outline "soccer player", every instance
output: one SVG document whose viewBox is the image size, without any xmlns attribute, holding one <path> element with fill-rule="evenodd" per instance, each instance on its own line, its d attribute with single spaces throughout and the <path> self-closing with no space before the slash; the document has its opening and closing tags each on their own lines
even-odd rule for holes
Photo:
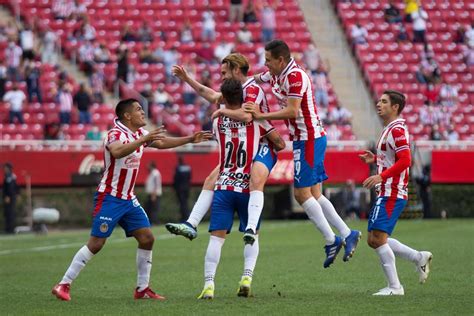
<svg viewBox="0 0 474 316">
<path fill-rule="evenodd" d="M 367 151 L 359 157 L 366 163 L 377 163 L 378 174 L 367 178 L 363 184 L 367 189 L 375 186 L 378 196 L 369 216 L 368 227 L 368 243 L 376 252 L 380 259 L 381 265 L 388 283 L 388 286 L 380 290 L 372 295 L 404 295 L 404 290 L 398 278 L 395 262 L 395 254 L 414 263 L 419 274 L 419 283 L 424 283 L 428 277 L 432 253 L 425 251 L 417 251 L 390 237 L 396 224 L 397 220 L 407 203 L 407 186 L 409 179 L 409 169 L 411 162 L 411 157 L 408 131 L 403 119 L 398 118 L 405 105 L 405 97 L 402 93 L 392 90 L 386 90 L 382 95 L 377 104 L 377 113 L 383 119 L 384 128 L 377 144 L 377 154 Z"/>
<path fill-rule="evenodd" d="M 152 250 L 154 239 L 147 216 L 134 194 L 134 186 L 139 169 L 140 161 L 145 147 L 164 148 L 171 148 L 190 143 L 196 143 L 212 139 L 212 134 L 208 132 L 198 132 L 191 136 L 185 137 L 165 137 L 163 128 L 159 128 L 149 132 L 142 128 L 146 125 L 144 112 L 138 101 L 131 99 L 119 101 L 115 110 L 117 116 L 114 127 L 109 131 L 104 142 L 105 170 L 94 198 L 94 208 L 91 235 L 87 243 L 76 254 L 62 279 L 52 290 L 52 294 L 59 299 L 67 301 L 71 300 L 70 293 L 70 286 L 90 259 L 101 250 L 117 224 L 123 228 L 127 237 L 133 236 L 138 242 L 136 261 L 138 274 L 137 281 L 137 287 L 134 294 L 135 299 L 143 299 L 147 298 L 161 300 L 165 298 L 153 292 L 149 286 L 149 281 L 152 263 Z"/>
<path fill-rule="evenodd" d="M 237 211 L 240 221 L 239 231 L 244 232 L 247 224 L 251 171 L 252 163 L 257 153 L 261 136 L 266 136 L 272 142 L 277 141 L 281 138 L 268 121 L 255 121 L 243 122 L 224 116 L 218 116 L 213 121 L 213 132 L 218 142 L 219 148 L 219 177 L 216 183 L 215 190 L 213 197 L 209 230 L 211 234 L 205 258 L 204 276 L 205 280 L 204 288 L 198 299 L 212 299 L 214 295 L 214 280 L 221 253 L 221 249 L 225 241 L 226 236 L 231 230 L 233 222 L 234 211 Z M 258 235 L 255 235 L 255 245 L 245 244 L 244 249 L 244 271 L 239 284 L 238 295 L 246 297 L 250 296 L 252 278 L 258 255 Z M 221 86 L 221 91 L 226 108 L 236 110 L 240 109 L 243 98 L 243 89 L 240 81 L 227 78 Z M 256 233 L 258 234 L 259 226 L 259 218 L 256 225 Z"/>
<path fill-rule="evenodd" d="M 334 261 L 341 248 L 345 245 L 343 260 L 347 261 L 352 257 L 361 235 L 360 231 L 352 230 L 347 226 L 337 213 L 332 204 L 322 193 L 321 183 L 328 178 L 324 168 L 324 158 L 327 142 L 324 130 L 319 118 L 314 100 L 312 84 L 310 78 L 302 68 L 297 65 L 291 56 L 289 46 L 282 40 L 273 40 L 265 45 L 265 58 L 268 71 L 254 76 L 257 83 L 271 82 L 272 90 L 280 105 L 281 110 L 267 113 L 261 112 L 257 106 L 250 104 L 244 105 L 244 110 L 253 115 L 254 119 L 261 119 L 270 120 L 283 119 L 289 128 L 290 138 L 293 142 L 294 162 L 294 189 L 295 198 L 305 211 L 310 219 L 323 235 L 326 242 L 325 250 L 326 258 L 323 264 L 324 268 L 329 267 Z M 336 236 L 330 227 L 329 222 L 338 229 L 343 238 Z"/>
<path fill-rule="evenodd" d="M 279 137 L 274 144 L 262 138 L 258 152 L 252 165 L 250 183 L 249 217 L 244 238 L 244 243 L 253 244 L 256 239 L 256 226 L 262 212 L 264 201 L 263 190 L 268 177 L 277 160 L 277 151 L 285 149 L 285 142 Z M 262 88 L 256 84 L 254 78 L 247 76 L 250 67 L 248 61 L 242 54 L 232 53 L 224 58 L 221 65 L 221 73 L 222 79 L 235 79 L 242 83 L 244 102 L 253 102 L 257 104 L 262 112 L 268 112 L 267 102 Z M 219 172 L 219 166 L 217 166 L 206 179 L 199 197 L 188 219 L 183 223 L 166 223 L 166 228 L 172 233 L 184 236 L 191 240 L 197 237 L 196 228 L 210 207 L 214 192 L 214 188 Z M 174 65 L 173 72 L 180 79 L 188 84 L 203 97 L 212 103 L 221 103 L 223 94 L 201 84 L 189 76 L 183 67 Z M 251 114 L 244 112 L 242 108 L 232 109 L 222 107 L 212 114 L 214 118 L 224 115 L 239 121 L 248 122 L 252 120 Z"/>
</svg>

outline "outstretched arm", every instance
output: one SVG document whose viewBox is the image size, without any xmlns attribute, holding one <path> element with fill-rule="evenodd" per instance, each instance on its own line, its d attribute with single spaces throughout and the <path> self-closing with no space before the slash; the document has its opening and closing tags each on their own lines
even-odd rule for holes
<svg viewBox="0 0 474 316">
<path fill-rule="evenodd" d="M 150 144 L 161 141 L 165 137 L 164 133 L 165 131 L 164 127 L 159 127 L 161 128 L 156 129 L 134 141 L 129 143 L 121 143 L 120 141 L 116 141 L 108 145 L 107 144 L 107 148 L 111 154 L 114 158 L 119 159 L 124 157 L 130 154 L 136 150 L 141 146 L 145 144 Z"/>
<path fill-rule="evenodd" d="M 172 69 L 173 75 L 177 77 L 191 86 L 200 96 L 204 98 L 212 104 L 217 103 L 221 100 L 222 94 L 200 83 L 194 79 L 189 76 L 184 67 L 178 65 L 174 65 Z"/>
<path fill-rule="evenodd" d="M 208 131 L 201 131 L 193 134 L 193 135 L 182 137 L 167 137 L 153 142 L 150 146 L 156 148 L 161 149 L 165 149 L 177 147 L 190 143 L 199 143 L 204 141 L 211 140 L 213 137 L 212 133 Z"/>
</svg>

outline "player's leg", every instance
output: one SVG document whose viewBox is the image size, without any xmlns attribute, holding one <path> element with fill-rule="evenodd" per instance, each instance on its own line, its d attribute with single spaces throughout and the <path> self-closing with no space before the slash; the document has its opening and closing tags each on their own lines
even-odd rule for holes
<svg viewBox="0 0 474 316">
<path fill-rule="evenodd" d="M 353 230 L 351 231 L 350 229 L 338 214 L 333 205 L 322 193 L 322 182 L 328 178 L 325 171 L 324 164 L 324 160 L 327 144 L 327 140 L 325 136 L 318 138 L 314 141 L 314 166 L 318 183 L 317 185 L 312 187 L 312 193 L 313 195 L 321 206 L 324 215 L 328 222 L 337 229 L 344 240 L 345 248 L 343 259 L 344 261 L 348 261 L 353 254 L 362 235 L 360 231 Z"/>
<path fill-rule="evenodd" d="M 368 227 L 369 232 L 367 241 L 369 246 L 375 250 L 378 256 L 388 284 L 388 286 L 373 294 L 376 295 L 404 295 L 404 290 L 399 280 L 396 267 L 396 261 L 394 253 L 388 243 L 388 238 L 394 228 L 399 215 L 406 204 L 406 201 L 400 200 L 389 199 L 385 197 L 379 197 L 376 202 L 369 216 Z"/>
<path fill-rule="evenodd" d="M 263 209 L 264 203 L 264 194 L 263 192 L 265 184 L 273 167 L 277 163 L 277 158 L 266 144 L 261 144 L 257 155 L 252 165 L 250 183 L 250 196 L 248 206 L 248 218 L 247 225 L 244 236 L 244 242 L 252 244 L 253 243 L 257 225 Z"/>
<path fill-rule="evenodd" d="M 419 251 L 415 250 L 393 238 L 388 238 L 388 243 L 390 247 L 393 251 L 396 256 L 405 259 L 414 263 L 416 267 L 417 271 L 419 275 L 419 282 L 423 284 L 428 277 L 430 271 L 430 267 L 431 261 L 433 256 L 431 252 L 427 251 Z"/>
<path fill-rule="evenodd" d="M 217 166 L 208 176 L 205 180 L 202 190 L 196 202 L 193 207 L 188 219 L 183 223 L 167 223 L 165 226 L 169 232 L 174 234 L 181 235 L 191 240 L 197 237 L 197 232 L 196 228 L 202 220 L 204 216 L 210 208 L 212 201 L 214 193 L 214 187 L 218 177 L 219 173 L 219 166 Z"/>
<path fill-rule="evenodd" d="M 216 191 L 213 198 L 211 215 L 209 227 L 209 231 L 211 234 L 205 257 L 204 268 L 204 287 L 197 299 L 213 299 L 215 285 L 214 281 L 216 272 L 220 259 L 222 247 L 225 241 L 226 235 L 230 232 L 233 223 L 234 197 L 235 192 L 227 191 Z"/>
</svg>

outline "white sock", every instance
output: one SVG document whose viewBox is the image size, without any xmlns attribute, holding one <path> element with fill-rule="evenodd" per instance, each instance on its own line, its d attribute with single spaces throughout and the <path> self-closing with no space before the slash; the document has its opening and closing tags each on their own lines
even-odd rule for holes
<svg viewBox="0 0 474 316">
<path fill-rule="evenodd" d="M 392 238 L 388 238 L 388 244 L 396 256 L 398 256 L 405 259 L 413 262 L 416 263 L 420 260 L 422 256 L 420 252 L 413 249 L 403 244 L 397 240 Z"/>
<path fill-rule="evenodd" d="M 149 282 L 152 265 L 152 250 L 146 250 L 138 248 L 136 257 L 137 273 L 137 285 L 138 291 L 143 291 L 149 286 Z"/>
<path fill-rule="evenodd" d="M 194 205 L 191 213 L 188 218 L 187 222 L 191 224 L 192 226 L 197 227 L 211 206 L 213 198 L 214 192 L 215 191 L 209 190 L 202 190 L 198 198 L 198 199 Z"/>
<path fill-rule="evenodd" d="M 383 245 L 375 249 L 375 250 L 378 255 L 380 259 L 381 264 L 390 288 L 394 288 L 397 289 L 401 287 L 398 277 L 395 262 L 395 255 L 390 247 L 387 243 Z"/>
<path fill-rule="evenodd" d="M 263 209 L 264 203 L 264 193 L 261 191 L 251 191 L 249 200 L 248 205 L 248 221 L 246 229 L 252 229 L 254 233 L 255 231 L 256 233 L 256 228 Z"/>
<path fill-rule="evenodd" d="M 349 228 L 339 215 L 330 201 L 323 194 L 316 200 L 320 204 L 324 214 L 328 222 L 336 228 L 344 239 L 350 235 L 351 231 Z"/>
<path fill-rule="evenodd" d="M 219 264 L 221 252 L 221 249 L 226 239 L 211 235 L 205 257 L 205 261 L 204 272 L 205 283 L 204 287 L 210 286 L 214 287 L 214 280 L 218 264 Z"/>
<path fill-rule="evenodd" d="M 80 272 L 91 258 L 95 255 L 90 251 L 85 244 L 76 254 L 61 281 L 60 284 L 70 284 L 76 279 Z"/>
<path fill-rule="evenodd" d="M 259 252 L 259 247 L 258 234 L 255 238 L 253 245 L 247 244 L 245 245 L 244 250 L 244 269 L 242 277 L 246 276 L 252 278 L 253 276 L 253 272 L 255 268 Z"/>
<path fill-rule="evenodd" d="M 301 204 L 304 210 L 308 216 L 311 221 L 323 235 L 327 245 L 332 245 L 335 241 L 335 235 L 332 230 L 328 222 L 324 216 L 322 209 L 320 205 L 313 196 Z"/>
</svg>

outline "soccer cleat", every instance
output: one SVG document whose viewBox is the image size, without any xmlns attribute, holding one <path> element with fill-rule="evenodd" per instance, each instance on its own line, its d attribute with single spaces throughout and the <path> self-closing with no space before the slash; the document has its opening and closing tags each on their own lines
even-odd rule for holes
<svg viewBox="0 0 474 316">
<path fill-rule="evenodd" d="M 252 278 L 246 276 L 244 277 L 243 277 L 239 283 L 239 287 L 237 293 L 238 296 L 241 297 L 247 297 L 251 296 L 251 286 Z"/>
<path fill-rule="evenodd" d="M 343 261 L 349 261 L 349 260 L 353 255 L 360 239 L 361 239 L 362 234 L 360 231 L 352 230 L 349 236 L 345 238 L 345 249 L 343 257 Z"/>
<path fill-rule="evenodd" d="M 248 244 L 252 245 L 254 244 L 256 235 L 252 229 L 247 229 L 244 234 L 243 237 L 244 244 Z"/>
<path fill-rule="evenodd" d="M 388 296 L 395 295 L 402 296 L 404 295 L 404 291 L 403 286 L 399 286 L 401 287 L 398 289 L 388 287 L 384 288 L 373 294 L 375 296 Z"/>
<path fill-rule="evenodd" d="M 430 266 L 432 259 L 433 256 L 431 252 L 426 251 L 422 251 L 420 252 L 422 257 L 420 261 L 416 264 L 416 269 L 419 274 L 419 281 L 421 284 L 425 283 L 425 282 L 428 277 L 430 270 Z"/>
<path fill-rule="evenodd" d="M 323 265 L 324 268 L 328 268 L 334 261 L 337 255 L 341 249 L 344 243 L 341 237 L 337 236 L 335 236 L 335 241 L 332 245 L 328 245 L 324 246 L 326 255 L 326 258 Z"/>
<path fill-rule="evenodd" d="M 69 301 L 71 300 L 70 293 L 70 284 L 58 284 L 54 286 L 52 290 L 52 294 L 56 296 L 59 299 L 65 301 Z"/>
<path fill-rule="evenodd" d="M 165 300 L 166 298 L 158 294 L 157 294 L 148 287 L 142 291 L 138 291 L 138 288 L 135 289 L 134 298 L 137 299 L 148 299 Z"/>
<path fill-rule="evenodd" d="M 200 299 L 207 299 L 212 300 L 214 297 L 214 287 L 210 286 L 206 286 L 201 293 L 197 298 Z"/>
<path fill-rule="evenodd" d="M 180 235 L 181 235 L 191 240 L 195 239 L 197 236 L 197 230 L 190 224 L 186 222 L 182 223 L 177 223 L 179 224 L 171 223 L 167 223 L 165 226 L 168 231 L 173 234 Z"/>
</svg>

